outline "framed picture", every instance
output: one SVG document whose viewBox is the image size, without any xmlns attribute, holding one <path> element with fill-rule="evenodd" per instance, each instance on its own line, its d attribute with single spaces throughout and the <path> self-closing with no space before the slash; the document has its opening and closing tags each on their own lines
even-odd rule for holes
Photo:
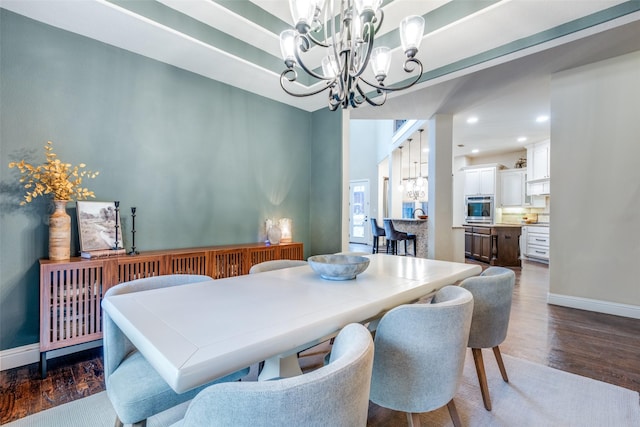
<svg viewBox="0 0 640 427">
<path fill-rule="evenodd" d="M 114 202 L 76 201 L 80 243 L 80 248 L 82 252 L 113 249 L 115 245 L 116 237 L 116 211 Z M 123 248 L 122 230 L 120 218 L 118 213 L 117 222 L 119 226 L 117 239 L 118 243 L 118 248 Z"/>
</svg>

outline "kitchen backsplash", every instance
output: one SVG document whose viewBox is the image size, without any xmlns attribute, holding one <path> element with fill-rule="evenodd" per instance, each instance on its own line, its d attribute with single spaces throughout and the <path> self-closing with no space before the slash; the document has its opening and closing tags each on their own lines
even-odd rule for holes
<svg viewBox="0 0 640 427">
<path fill-rule="evenodd" d="M 497 209 L 496 222 L 507 224 L 521 224 L 525 218 L 530 219 L 537 220 L 537 223 L 550 223 L 550 198 L 547 198 L 545 208 L 535 208 Z"/>
</svg>

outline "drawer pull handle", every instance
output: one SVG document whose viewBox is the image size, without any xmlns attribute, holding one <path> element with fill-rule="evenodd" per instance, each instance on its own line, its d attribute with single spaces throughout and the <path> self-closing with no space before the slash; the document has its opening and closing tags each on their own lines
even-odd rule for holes
<svg viewBox="0 0 640 427">
<path fill-rule="evenodd" d="M 545 254 L 545 252 L 544 251 L 540 251 L 536 250 L 535 252 L 541 254 Z"/>
<path fill-rule="evenodd" d="M 545 239 L 536 239 L 538 238 L 534 239 L 537 241 L 544 242 L 547 240 Z"/>
</svg>

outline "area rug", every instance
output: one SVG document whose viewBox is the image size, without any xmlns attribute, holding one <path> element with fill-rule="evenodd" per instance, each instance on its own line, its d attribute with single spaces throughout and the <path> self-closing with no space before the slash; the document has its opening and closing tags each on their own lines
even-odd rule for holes
<svg viewBox="0 0 640 427">
<path fill-rule="evenodd" d="M 455 398 L 457 408 L 464 426 L 545 427 L 571 427 L 640 426 L 640 397 L 638 393 L 624 388 L 597 381 L 505 355 L 503 356 L 510 382 L 503 382 L 492 354 L 486 354 L 485 361 L 493 409 L 490 413 L 484 409 L 471 354 L 467 353 L 463 381 Z M 97 394 L 35 414 L 5 425 L 9 427 L 113 427 L 115 415 L 106 393 Z M 148 427 L 162 427 L 170 425 L 185 414 L 187 403 L 148 419 Z M 420 416 L 424 426 L 452 426 L 448 411 L 444 408 Z M 376 421 L 372 420 L 368 425 L 377 426 Z"/>
</svg>

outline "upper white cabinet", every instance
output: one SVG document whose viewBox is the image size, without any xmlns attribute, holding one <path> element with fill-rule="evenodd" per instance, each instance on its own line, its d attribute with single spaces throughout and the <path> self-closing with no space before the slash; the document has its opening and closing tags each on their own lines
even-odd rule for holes
<svg viewBox="0 0 640 427">
<path fill-rule="evenodd" d="M 539 143 L 535 144 L 529 148 L 527 153 L 529 164 L 528 162 L 529 176 L 529 180 L 550 179 L 550 145 L 549 141 Z"/>
<path fill-rule="evenodd" d="M 527 194 L 532 195 L 537 195 L 550 194 L 550 143 L 548 140 L 540 143 L 533 144 L 527 147 Z"/>
<path fill-rule="evenodd" d="M 496 195 L 496 167 L 486 167 L 470 168 L 465 171 L 465 195 Z"/>
<path fill-rule="evenodd" d="M 511 169 L 509 170 L 504 170 L 500 172 L 501 194 L 500 207 L 520 207 L 525 205 L 525 191 L 526 169 Z"/>
</svg>

